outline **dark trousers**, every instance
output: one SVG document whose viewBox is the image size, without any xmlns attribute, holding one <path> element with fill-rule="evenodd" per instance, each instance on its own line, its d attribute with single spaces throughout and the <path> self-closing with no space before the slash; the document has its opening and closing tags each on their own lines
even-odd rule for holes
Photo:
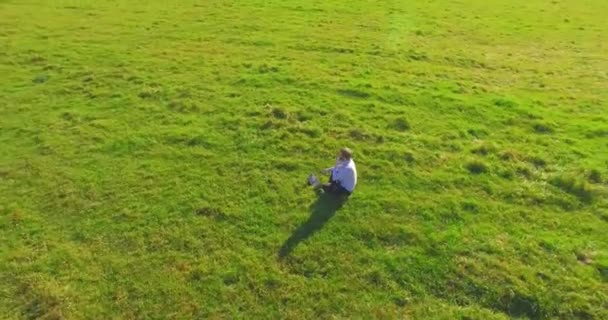
<svg viewBox="0 0 608 320">
<path fill-rule="evenodd" d="M 341 186 L 339 182 L 333 180 L 333 174 L 328 181 L 330 182 L 322 185 L 322 189 L 327 193 L 328 193 L 340 196 L 350 196 L 351 192 L 346 189 L 342 186 Z"/>
</svg>

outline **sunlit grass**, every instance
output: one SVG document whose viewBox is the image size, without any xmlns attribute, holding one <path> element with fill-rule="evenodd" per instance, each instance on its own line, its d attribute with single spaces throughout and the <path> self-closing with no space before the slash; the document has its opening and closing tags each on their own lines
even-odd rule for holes
<svg viewBox="0 0 608 320">
<path fill-rule="evenodd" d="M 0 0 L 0 318 L 95 319 L 118 318 L 311 318 L 503 319 L 508 317 L 582 319 L 608 319 L 608 236 L 608 94 L 607 3 L 603 1 L 330 1 L 26 1 Z M 344 205 L 317 196 L 306 184 L 308 173 L 330 166 L 337 150 L 345 145 L 354 150 L 360 176 L 357 191 Z"/>
</svg>

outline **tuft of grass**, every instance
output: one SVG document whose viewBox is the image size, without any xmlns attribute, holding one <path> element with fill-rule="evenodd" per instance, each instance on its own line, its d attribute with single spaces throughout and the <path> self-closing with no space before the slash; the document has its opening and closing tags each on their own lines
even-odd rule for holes
<svg viewBox="0 0 608 320">
<path fill-rule="evenodd" d="M 277 119 L 287 119 L 288 117 L 288 112 L 280 108 L 273 108 L 271 112 L 273 117 Z"/>
<path fill-rule="evenodd" d="M 415 163 L 416 161 L 416 159 L 413 153 L 411 152 L 405 152 L 403 156 L 403 159 L 410 165 Z"/>
<path fill-rule="evenodd" d="M 138 93 L 138 97 L 144 99 L 154 99 L 159 98 L 160 94 L 160 90 L 157 88 L 144 88 Z"/>
<path fill-rule="evenodd" d="M 536 167 L 538 168 L 542 168 L 546 166 L 547 166 L 547 161 L 541 157 L 537 155 L 529 157 L 528 156 L 528 161 Z"/>
<path fill-rule="evenodd" d="M 263 64 L 258 67 L 258 73 L 263 73 L 261 74 L 268 73 L 274 73 L 279 71 L 279 68 L 275 66 L 268 66 L 267 64 Z"/>
<path fill-rule="evenodd" d="M 596 184 L 602 183 L 603 179 L 600 171 L 596 169 L 591 169 L 588 174 L 588 178 L 589 182 L 594 183 L 598 183 Z"/>
<path fill-rule="evenodd" d="M 217 208 L 209 207 L 201 207 L 195 210 L 195 215 L 212 218 L 218 220 L 224 220 L 226 217 L 225 213 L 221 210 Z"/>
<path fill-rule="evenodd" d="M 315 117 L 313 113 L 308 111 L 303 110 L 296 112 L 296 119 L 300 122 L 304 122 L 312 120 Z"/>
<path fill-rule="evenodd" d="M 192 101 L 173 100 L 175 101 L 173 101 L 169 102 L 168 107 L 171 110 L 177 112 L 184 113 L 193 112 L 195 113 L 200 111 L 200 109 L 197 103 Z M 152 96 L 146 96 L 148 98 Z"/>
<path fill-rule="evenodd" d="M 494 104 L 495 105 L 499 107 L 510 108 L 512 108 L 519 106 L 518 105 L 515 101 L 505 98 L 498 98 L 493 100 Z"/>
<path fill-rule="evenodd" d="M 21 298 L 25 300 L 25 307 L 22 316 L 23 316 L 29 319 L 51 319 L 56 320 L 67 319 L 65 310 L 66 308 L 64 300 L 57 286 L 43 279 L 32 277 L 31 278 L 19 279 L 20 283 L 18 292 Z"/>
<path fill-rule="evenodd" d="M 541 134 L 549 134 L 554 132 L 554 130 L 553 125 L 546 123 L 542 123 L 538 122 L 533 125 L 534 132 Z"/>
<path fill-rule="evenodd" d="M 600 275 L 600 276 L 604 282 L 608 282 L 608 264 L 599 264 L 597 267 L 598 272 Z"/>
<path fill-rule="evenodd" d="M 595 200 L 596 192 L 592 188 L 590 184 L 586 181 L 572 176 L 557 176 L 550 179 L 550 183 L 566 192 L 571 194 L 575 196 L 585 203 L 590 203 Z"/>
<path fill-rule="evenodd" d="M 488 136 L 488 131 L 482 128 L 472 128 L 467 130 L 467 133 L 473 137 L 479 139 L 481 139 L 487 136 Z"/>
<path fill-rule="evenodd" d="M 338 94 L 347 97 L 359 99 L 364 99 L 368 98 L 372 95 L 371 94 L 367 92 L 355 89 L 339 89 L 341 90 L 337 90 Z"/>
<path fill-rule="evenodd" d="M 514 161 L 518 161 L 521 157 L 518 153 L 512 150 L 507 150 L 500 153 L 499 158 L 504 161 L 509 161 L 513 162 Z"/>
<path fill-rule="evenodd" d="M 33 83 L 40 84 L 44 83 L 48 81 L 50 77 L 48 75 L 44 74 L 38 74 L 40 75 L 36 75 L 32 80 Z"/>
<path fill-rule="evenodd" d="M 353 129 L 349 131 L 349 135 L 352 139 L 361 141 L 369 139 L 371 136 L 360 129 Z"/>
<path fill-rule="evenodd" d="M 409 130 L 410 130 L 411 127 L 407 119 L 403 118 L 398 118 L 393 121 L 392 126 L 395 130 L 402 132 Z"/>
<path fill-rule="evenodd" d="M 527 179 L 532 179 L 534 176 L 533 172 L 527 166 L 523 165 L 520 165 L 516 167 L 516 170 L 517 174 Z"/>
<path fill-rule="evenodd" d="M 471 150 L 472 153 L 483 156 L 486 156 L 490 154 L 495 153 L 497 149 L 495 145 L 491 144 L 484 143 L 479 145 Z"/>
<path fill-rule="evenodd" d="M 467 170 L 471 173 L 474 174 L 480 174 L 488 172 L 489 168 L 488 168 L 487 164 L 479 160 L 471 160 L 473 161 L 469 161 L 466 165 Z"/>
<path fill-rule="evenodd" d="M 515 173 L 512 170 L 508 169 L 504 169 L 499 172 L 499 176 L 500 176 L 505 179 L 510 180 L 511 180 L 515 177 Z"/>
<path fill-rule="evenodd" d="M 298 131 L 312 138 L 316 138 L 321 137 L 321 136 L 323 132 L 321 128 L 312 126 L 304 126 L 306 127 L 302 127 L 298 128 Z"/>
</svg>

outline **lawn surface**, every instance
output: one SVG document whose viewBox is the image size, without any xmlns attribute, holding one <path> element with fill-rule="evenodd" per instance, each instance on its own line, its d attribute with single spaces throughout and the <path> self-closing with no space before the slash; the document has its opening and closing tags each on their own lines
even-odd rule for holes
<svg viewBox="0 0 608 320">
<path fill-rule="evenodd" d="M 517 317 L 536 319 L 608 319 L 608 2 L 604 0 L 264 1 L 183 1 L 0 0 L 0 319 L 44 319 L 325 318 L 498 319 Z M 318 198 L 304 183 L 308 173 L 331 165 L 338 148 L 349 145 L 355 152 L 360 183 L 353 197 L 341 207 L 325 197 Z"/>
</svg>

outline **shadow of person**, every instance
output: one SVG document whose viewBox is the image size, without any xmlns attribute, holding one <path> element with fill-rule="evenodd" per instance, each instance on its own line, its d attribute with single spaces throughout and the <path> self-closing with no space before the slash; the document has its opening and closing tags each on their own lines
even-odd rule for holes
<svg viewBox="0 0 608 320">
<path fill-rule="evenodd" d="M 325 193 L 322 193 L 310 207 L 311 214 L 308 220 L 300 225 L 283 244 L 278 253 L 278 257 L 281 259 L 289 255 L 299 243 L 305 240 L 321 229 L 335 214 L 345 203 L 348 198 Z"/>
</svg>

